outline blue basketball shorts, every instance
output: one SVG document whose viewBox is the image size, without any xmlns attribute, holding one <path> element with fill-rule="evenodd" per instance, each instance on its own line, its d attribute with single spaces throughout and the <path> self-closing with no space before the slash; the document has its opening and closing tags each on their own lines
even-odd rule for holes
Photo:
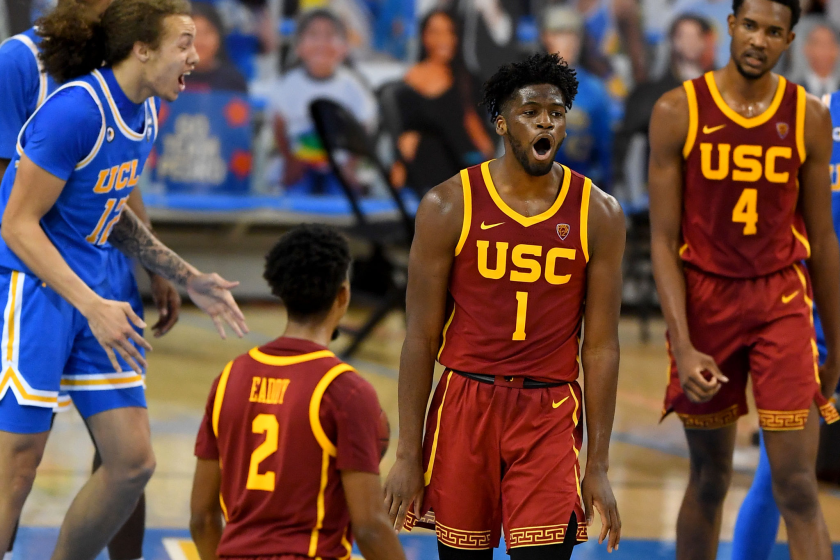
<svg viewBox="0 0 840 560">
<path fill-rule="evenodd" d="M 86 319 L 57 293 L 33 275 L 0 268 L 0 304 L 5 303 L 2 318 L 2 375 L 0 379 L 0 430 L 15 433 L 37 433 L 49 430 L 52 413 L 69 407 L 71 400 L 85 420 L 98 413 L 118 408 L 146 406 L 144 375 L 137 374 L 120 359 L 122 372 L 115 371 L 103 349 L 90 330 Z M 114 282 L 95 289 L 102 296 L 111 299 L 118 289 L 125 289 L 125 285 Z"/>
</svg>

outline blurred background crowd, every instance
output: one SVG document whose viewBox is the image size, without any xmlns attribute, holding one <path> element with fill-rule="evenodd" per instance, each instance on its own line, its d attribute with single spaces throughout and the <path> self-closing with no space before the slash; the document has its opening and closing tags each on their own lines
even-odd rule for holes
<svg viewBox="0 0 840 560">
<path fill-rule="evenodd" d="M 415 198 L 464 167 L 492 158 L 501 147 L 486 117 L 477 107 L 482 84 L 501 65 L 540 50 L 557 52 L 578 70 L 579 93 L 567 122 L 568 136 L 557 159 L 584 174 L 632 208 L 645 206 L 646 131 L 653 104 L 663 92 L 726 62 L 730 53 L 726 19 L 731 10 L 731 0 L 205 0 L 193 2 L 201 63 L 188 80 L 186 95 L 163 111 L 164 130 L 145 189 L 153 193 L 273 197 L 298 196 L 312 198 L 347 195 L 348 188 L 361 197 L 388 197 L 387 183 Z M 776 70 L 818 95 L 840 89 L 840 1 L 803 0 L 804 15 L 795 45 Z M 357 154 L 331 153 L 313 118 L 311 103 L 320 98 L 339 104 L 356 128 L 355 142 L 374 146 L 369 162 Z M 0 0 L 0 39 L 28 28 L 55 0 Z"/>
</svg>

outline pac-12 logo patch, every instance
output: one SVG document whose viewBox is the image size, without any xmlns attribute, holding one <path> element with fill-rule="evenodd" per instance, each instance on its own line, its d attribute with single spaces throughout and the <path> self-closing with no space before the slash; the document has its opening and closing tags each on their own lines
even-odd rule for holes
<svg viewBox="0 0 840 560">
<path fill-rule="evenodd" d="M 106 131 L 106 139 L 108 143 L 112 142 L 115 136 L 115 132 L 113 128 L 112 127 L 108 127 Z"/>
<path fill-rule="evenodd" d="M 780 138 L 784 139 L 787 135 L 789 131 L 789 126 L 787 123 L 780 122 L 776 123 L 777 132 L 778 132 Z"/>
<path fill-rule="evenodd" d="M 561 223 L 563 224 L 557 224 L 556 229 L 557 233 L 561 240 L 565 240 L 568 235 L 570 231 L 570 227 L 569 224 Z"/>
</svg>

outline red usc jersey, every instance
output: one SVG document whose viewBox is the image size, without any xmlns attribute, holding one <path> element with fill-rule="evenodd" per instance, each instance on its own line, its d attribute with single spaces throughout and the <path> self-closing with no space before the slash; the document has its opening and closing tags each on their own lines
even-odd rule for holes
<svg viewBox="0 0 840 560">
<path fill-rule="evenodd" d="M 580 329 L 585 295 L 588 255 L 587 226 L 591 181 L 563 166 L 563 177 L 555 204 L 541 214 L 528 218 L 515 212 L 499 196 L 486 163 L 460 171 L 464 195 L 464 222 L 450 277 L 447 316 L 438 361 L 448 368 L 471 373 L 526 377 L 546 381 L 570 381 L 577 378 Z"/>
<path fill-rule="evenodd" d="M 227 522 L 218 549 L 219 557 L 267 556 L 293 555 L 329 559 L 350 558 L 351 549 L 350 520 L 339 472 L 344 469 L 378 474 L 379 456 L 378 430 L 380 407 L 372 386 L 328 350 L 312 342 L 299 339 L 282 338 L 234 359 L 214 383 L 196 443 L 196 457 L 219 461 L 222 469 L 221 504 Z"/>
<path fill-rule="evenodd" d="M 808 257 L 810 250 L 801 213 L 797 206 L 799 168 L 805 159 L 804 126 L 806 94 L 803 88 L 778 76 L 778 88 L 769 108 L 757 117 L 745 118 L 728 107 L 718 90 L 710 71 L 704 76 L 684 83 L 689 105 L 689 130 L 683 152 L 685 158 L 681 258 L 702 270 L 725 277 L 749 278 L 767 275 Z"/>
</svg>

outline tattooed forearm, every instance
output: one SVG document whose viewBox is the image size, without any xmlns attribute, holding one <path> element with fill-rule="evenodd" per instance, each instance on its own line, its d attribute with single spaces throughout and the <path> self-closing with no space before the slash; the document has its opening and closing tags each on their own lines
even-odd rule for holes
<svg viewBox="0 0 840 560">
<path fill-rule="evenodd" d="M 188 280 L 199 272 L 174 252 L 159 241 L 138 218 L 131 209 L 126 208 L 117 224 L 113 228 L 108 240 L 112 245 L 127 255 L 137 259 L 144 268 L 158 274 L 179 285 L 186 286 Z"/>
</svg>

